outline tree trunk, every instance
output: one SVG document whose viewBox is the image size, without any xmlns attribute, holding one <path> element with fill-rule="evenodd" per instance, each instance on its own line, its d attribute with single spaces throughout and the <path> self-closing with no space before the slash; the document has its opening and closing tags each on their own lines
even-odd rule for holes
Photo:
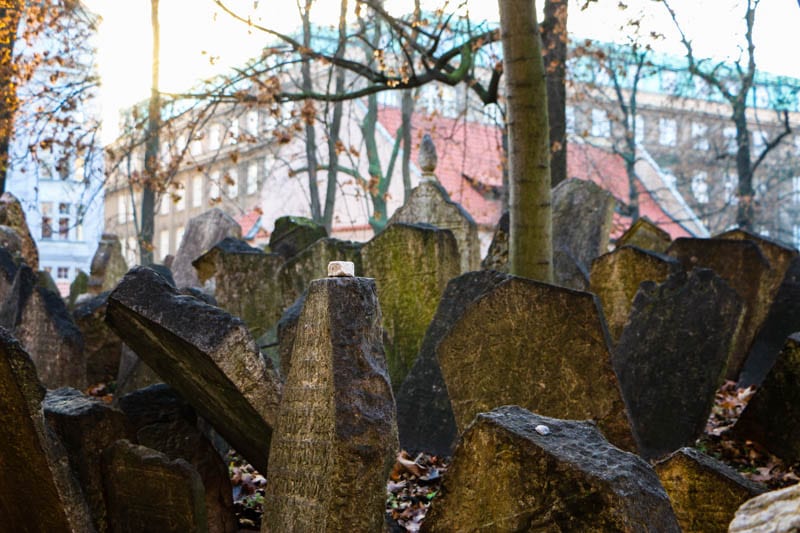
<svg viewBox="0 0 800 533">
<path fill-rule="evenodd" d="M 143 189 L 140 215 L 141 223 L 139 239 L 141 265 L 149 265 L 154 263 L 154 249 L 153 245 L 155 208 L 155 198 L 158 176 L 158 161 L 160 144 L 159 133 L 161 122 L 160 110 L 159 75 L 160 28 L 159 21 L 159 0 L 151 0 L 151 17 L 153 48 L 152 52 L 151 93 L 148 110 L 148 117 L 145 147 L 145 174 L 146 178 Z"/>
<path fill-rule="evenodd" d="M 553 280 L 550 152 L 546 82 L 534 0 L 499 0 L 500 23 L 508 106 L 510 209 L 509 267 L 512 274 L 549 282 Z"/>
<path fill-rule="evenodd" d="M 315 222 L 324 223 L 322 215 L 317 178 L 316 134 L 314 127 L 315 117 L 313 113 L 303 113 L 306 122 L 305 129 L 309 192 L 311 205 L 311 217 Z M 306 0 L 304 9 L 302 11 L 303 35 L 303 46 L 307 49 L 311 49 L 310 9 L 313 0 Z M 301 67 L 302 89 L 305 94 L 311 94 L 313 87 L 312 81 L 310 60 L 305 56 Z M 307 99 L 303 105 L 313 107 L 313 102 Z"/>
<path fill-rule="evenodd" d="M 542 25 L 542 36 L 544 51 L 544 61 L 547 84 L 549 131 L 551 147 L 551 185 L 553 188 L 568 177 L 567 154 L 566 111 L 565 113 L 566 97 L 567 23 L 568 4 L 566 0 L 546 0 L 544 6 L 544 19 Z"/>
<path fill-rule="evenodd" d="M 750 137 L 746 119 L 746 106 L 734 104 L 732 119 L 735 124 L 737 133 L 737 140 L 736 165 L 738 177 L 738 187 L 739 203 L 737 209 L 737 224 L 741 229 L 752 231 L 755 219 L 755 191 L 753 187 L 753 169 L 750 151 Z"/>
<path fill-rule="evenodd" d="M 0 0 L 0 194 L 6 190 L 6 181 L 9 164 L 9 152 L 13 129 L 14 116 L 18 105 L 16 90 L 15 71 L 13 54 L 21 12 L 24 6 L 22 0 Z"/>
<path fill-rule="evenodd" d="M 409 197 L 412 189 L 411 180 L 410 162 L 413 151 L 413 141 L 411 132 L 412 120 L 412 116 L 414 108 L 414 103 L 413 90 L 403 90 L 402 96 L 401 109 L 401 124 L 403 149 L 401 166 L 404 190 L 404 203 Z"/>
</svg>

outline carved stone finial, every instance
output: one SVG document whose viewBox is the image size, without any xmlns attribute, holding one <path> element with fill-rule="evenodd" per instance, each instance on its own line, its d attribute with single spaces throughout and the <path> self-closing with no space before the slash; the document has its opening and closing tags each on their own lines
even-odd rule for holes
<svg viewBox="0 0 800 533">
<path fill-rule="evenodd" d="M 425 174 L 434 174 L 438 160 L 435 146 L 430 134 L 425 133 L 423 137 L 420 146 L 418 156 L 418 164 L 424 175 Z"/>
</svg>

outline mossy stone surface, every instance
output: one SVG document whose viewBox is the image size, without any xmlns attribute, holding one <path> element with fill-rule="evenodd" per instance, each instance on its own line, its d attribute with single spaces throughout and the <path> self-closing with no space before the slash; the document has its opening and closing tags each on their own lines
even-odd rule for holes
<svg viewBox="0 0 800 533">
<path fill-rule="evenodd" d="M 640 217 L 616 240 L 616 248 L 620 248 L 624 246 L 634 246 L 641 249 L 663 254 L 668 248 L 672 240 L 670 234 L 665 231 L 656 225 L 646 217 Z"/>
</svg>

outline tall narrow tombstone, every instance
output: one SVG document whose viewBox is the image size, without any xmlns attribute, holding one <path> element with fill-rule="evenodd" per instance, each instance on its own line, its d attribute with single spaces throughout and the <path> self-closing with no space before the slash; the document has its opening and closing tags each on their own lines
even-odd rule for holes
<svg viewBox="0 0 800 533">
<path fill-rule="evenodd" d="M 156 532 L 171 533 L 183 533 L 187 532 L 208 533 L 208 528 L 202 481 L 195 468 L 182 459 L 171 460 L 164 454 L 143 446 L 132 444 L 126 440 L 119 440 L 104 452 L 103 470 L 109 522 L 111 531 L 122 533 Z"/>
<path fill-rule="evenodd" d="M 587 272 L 594 258 L 607 252 L 612 223 L 615 200 L 611 194 L 592 182 L 575 178 L 571 178 L 559 183 L 552 191 L 553 233 L 553 249 L 567 251 Z"/>
<path fill-rule="evenodd" d="M 214 208 L 190 219 L 187 225 L 181 242 L 170 267 L 176 287 L 199 286 L 199 280 L 192 262 L 210 249 L 217 243 L 227 237 L 241 238 L 241 227 L 232 217 L 218 208 Z"/>
<path fill-rule="evenodd" d="M 4 192 L 0 198 L 0 225 L 12 227 L 17 232 L 21 240 L 21 251 L 22 257 L 28 266 L 35 271 L 39 271 L 39 261 L 38 252 L 35 241 L 31 234 L 21 205 L 18 199 L 12 194 L 8 192 Z"/>
<path fill-rule="evenodd" d="M 129 269 L 122 253 L 121 243 L 116 235 L 112 234 L 103 234 L 91 262 L 90 269 L 90 278 L 88 284 L 88 292 L 95 295 L 112 290 Z"/>
<path fill-rule="evenodd" d="M 388 378 L 382 344 L 381 316 L 374 281 L 366 278 L 337 277 L 318 280 L 311 283 L 297 330 L 290 371 L 271 448 L 262 532 L 381 531 L 384 523 L 385 483 L 398 446 L 392 393 Z"/>
<path fill-rule="evenodd" d="M 215 245 L 207 252 L 193 262 L 201 285 L 213 279 L 214 295 L 218 306 L 243 320 L 254 337 L 259 337 L 273 324 L 279 319 L 283 308 L 279 282 L 277 278 L 278 269 L 284 262 L 283 258 L 277 254 L 267 254 L 238 239 L 227 237 Z"/>
<path fill-rule="evenodd" d="M 288 260 L 313 243 L 320 239 L 328 236 L 325 227 L 308 218 L 299 216 L 285 216 L 276 219 L 274 229 L 270 236 L 269 247 L 271 252 L 276 253 Z M 327 266 L 327 262 L 323 267 Z"/>
<path fill-rule="evenodd" d="M 2 529 L 6 531 L 58 531 L 73 532 L 94 531 L 88 507 L 75 480 L 68 468 L 66 452 L 50 431 L 46 429 L 41 405 L 46 392 L 39 382 L 33 362 L 17 341 L 4 329 L 0 327 L 0 396 L 3 400 L 3 406 L 0 410 L 0 463 L 2 470 L 0 477 L 0 513 Z M 31 512 L 34 501 L 36 512 Z"/>
<path fill-rule="evenodd" d="M 457 245 L 452 233 L 432 226 L 397 223 L 389 226 L 365 245 L 361 251 L 365 275 L 373 277 L 377 285 L 383 316 L 383 323 L 388 335 L 386 347 L 389 371 L 393 386 L 398 388 L 413 365 L 420 348 L 425 332 L 433 317 L 446 284 L 460 273 L 460 262 Z"/>
<path fill-rule="evenodd" d="M 481 263 L 481 269 L 503 272 L 508 272 L 508 245 L 509 223 L 509 212 L 505 210 L 499 220 L 492 240 L 486 254 Z"/>
<path fill-rule="evenodd" d="M 628 319 L 633 301 L 641 283 L 645 281 L 662 282 L 671 274 L 681 269 L 681 265 L 674 259 L 630 246 L 624 246 L 595 259 L 592 264 L 590 283 L 590 289 L 600 299 L 612 341 L 617 342 Z"/>
<path fill-rule="evenodd" d="M 254 340 L 241 320 L 216 307 L 208 305 L 193 297 L 182 295 L 162 277 L 146 267 L 134 267 L 123 279 L 110 296 L 106 315 L 109 325 L 161 377 L 181 394 L 240 453 L 261 472 L 266 471 L 269 444 L 280 398 L 280 383 L 275 375 L 269 371 L 261 358 Z"/>
<path fill-rule="evenodd" d="M 796 533 L 800 528 L 800 483 L 785 488 L 768 492 L 751 499 L 744 503 L 737 511 L 728 529 L 729 533 Z"/>
<path fill-rule="evenodd" d="M 459 204 L 451 200 L 449 194 L 439 182 L 434 180 L 425 180 L 413 189 L 403 205 L 397 209 L 389 220 L 387 224 L 400 223 L 414 224 L 421 223 L 426 223 L 452 232 L 457 242 L 460 255 L 461 273 L 477 270 L 480 265 L 480 244 L 478 237 L 477 225 L 469 213 Z"/>
<path fill-rule="evenodd" d="M 756 244 L 748 240 L 679 238 L 674 241 L 666 253 L 678 259 L 687 271 L 697 267 L 711 269 L 734 289 L 743 301 L 744 307 L 744 314 L 741 327 L 731 348 L 726 375 L 726 379 L 737 380 L 748 352 L 757 332 L 767 315 L 776 289 L 772 289 L 774 274 L 769 262 Z"/>
<path fill-rule="evenodd" d="M 668 248 L 672 240 L 670 234 L 656 225 L 646 217 L 640 217 L 616 240 L 616 248 L 620 248 L 624 246 L 631 246 L 657 253 L 664 253 Z"/>
<path fill-rule="evenodd" d="M 770 262 L 772 276 L 769 283 L 770 291 L 774 292 L 781 283 L 788 268 L 792 260 L 799 255 L 796 249 L 788 247 L 780 243 L 742 229 L 733 229 L 717 235 L 715 238 L 741 241 L 749 241 L 755 243 L 759 248 L 764 256 Z"/>
<path fill-rule="evenodd" d="M 738 439 L 755 441 L 788 463 L 800 462 L 800 334 L 793 334 L 788 338 L 774 365 L 739 417 L 733 429 L 733 433 Z"/>
<path fill-rule="evenodd" d="M 459 432 L 463 431 L 477 414 L 502 405 L 518 405 L 544 415 L 568 419 L 590 419 L 595 421 L 608 440 L 620 448 L 636 450 L 616 376 L 612 367 L 608 336 L 598 301 L 594 295 L 512 276 L 468 305 L 459 320 L 451 326 L 437 347 L 437 356 L 447 387 Z"/>
<path fill-rule="evenodd" d="M 503 406 L 486 413 L 480 413 L 464 433 L 443 483 L 442 495 L 435 499 L 421 530 L 431 533 L 466 531 L 518 531 L 681 532 L 670 505 L 668 497 L 650 466 L 636 455 L 625 452 L 609 444 L 593 424 L 583 421 L 559 420 L 538 415 L 516 406 Z"/>
<path fill-rule="evenodd" d="M 485 270 L 463 274 L 448 283 L 432 321 L 426 332 L 416 362 L 396 394 L 398 426 L 401 448 L 411 452 L 423 451 L 443 456 L 451 456 L 458 434 L 448 392 L 436 354 L 437 346 L 450 327 L 458 321 L 469 304 L 507 279 L 507 274 Z"/>
<path fill-rule="evenodd" d="M 629 413 L 640 455 L 648 459 L 661 457 L 682 447 L 691 445 L 702 433 L 714 402 L 714 395 L 724 379 L 728 353 L 742 315 L 742 305 L 737 293 L 709 269 L 695 269 L 691 273 L 677 272 L 660 285 L 650 281 L 642 283 L 631 308 L 630 319 L 614 351 L 614 366 Z"/>
<path fill-rule="evenodd" d="M 669 497 L 682 530 L 688 532 L 726 532 L 738 508 L 748 500 L 764 492 L 765 488 L 749 480 L 727 465 L 710 457 L 695 449 L 686 447 L 676 451 L 667 458 L 657 463 L 654 467 Z"/>
<path fill-rule="evenodd" d="M 78 269 L 69 289 L 69 293 L 67 297 L 67 306 L 69 310 L 73 310 L 80 297 L 88 293 L 89 276 L 82 270 Z"/>
<path fill-rule="evenodd" d="M 105 292 L 85 300 L 75 308 L 72 315 L 76 324 L 79 329 L 84 340 L 86 364 L 87 384 L 109 383 L 117 378 L 122 352 L 123 341 L 108 327 L 105 321 L 105 315 L 109 293 Z"/>
</svg>

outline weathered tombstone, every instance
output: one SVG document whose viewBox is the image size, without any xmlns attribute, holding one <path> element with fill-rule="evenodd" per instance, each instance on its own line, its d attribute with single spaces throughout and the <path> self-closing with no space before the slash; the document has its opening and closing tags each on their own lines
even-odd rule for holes
<svg viewBox="0 0 800 533">
<path fill-rule="evenodd" d="M 268 370 L 261 358 L 254 340 L 241 320 L 216 307 L 205 304 L 193 297 L 181 295 L 158 274 L 144 267 L 134 267 L 110 295 L 106 314 L 109 325 L 161 377 L 193 405 L 199 414 L 215 427 L 232 446 L 260 471 L 266 471 L 269 443 L 280 397 L 280 382 Z"/>
<path fill-rule="evenodd" d="M 130 347 L 123 343 L 121 349 L 119 369 L 117 373 L 115 393 L 115 401 L 120 397 L 139 389 L 155 384 L 162 383 L 163 379 L 157 374 L 143 361 L 138 356 Z"/>
<path fill-rule="evenodd" d="M 69 293 L 67 299 L 67 306 L 69 310 L 73 310 L 80 297 L 88 293 L 89 276 L 84 271 L 79 269 L 75 277 L 70 285 Z"/>
<path fill-rule="evenodd" d="M 22 257 L 29 267 L 35 271 L 39 271 L 38 251 L 34 240 L 31 234 L 21 205 L 18 199 L 12 194 L 8 192 L 4 192 L 0 198 L 0 225 L 12 227 L 16 231 L 21 240 L 21 251 Z"/>
<path fill-rule="evenodd" d="M 437 356 L 447 387 L 459 432 L 463 431 L 477 414 L 502 405 L 518 405 L 544 415 L 568 419 L 593 419 L 609 441 L 626 451 L 636 449 L 609 351 L 608 337 L 598 302 L 593 295 L 510 275 L 509 278 L 481 296 L 465 309 L 460 319 L 450 328 L 438 345 Z"/>
<path fill-rule="evenodd" d="M 104 452 L 102 465 L 110 530 L 118 533 L 162 532 L 167 533 L 208 532 L 203 485 L 197 470 L 182 459 L 170 460 L 168 456 L 144 446 L 132 444 L 126 440 L 119 440 Z"/>
<path fill-rule="evenodd" d="M 364 531 L 381 531 L 384 523 L 385 483 L 397 449 L 397 435 L 392 394 L 382 344 L 381 315 L 374 281 L 366 278 L 339 277 L 317 280 L 311 283 L 297 330 L 290 371 L 285 388 L 275 435 L 272 442 L 265 499 L 267 503 L 262 528 L 263 532 Z"/>
<path fill-rule="evenodd" d="M 280 281 L 283 300 L 281 307 L 286 308 L 293 304 L 304 292 L 311 281 L 325 277 L 328 263 L 332 261 L 349 261 L 354 263 L 356 274 L 360 275 L 362 271 L 361 250 L 362 244 L 333 238 L 323 237 L 313 242 L 297 253 L 280 267 L 278 277 Z"/>
<path fill-rule="evenodd" d="M 728 529 L 729 533 L 796 533 L 800 528 L 800 483 L 782 489 L 768 492 L 747 501 L 738 509 Z"/>
<path fill-rule="evenodd" d="M 15 229 L 9 226 L 0 224 L 0 248 L 4 249 L 16 260 L 22 258 L 22 252 L 23 242 L 19 232 Z"/>
<path fill-rule="evenodd" d="M 653 282 L 643 282 L 633 302 L 629 320 L 613 353 L 613 363 L 623 394 L 640 454 L 647 459 L 657 458 L 693 443 L 701 435 L 714 403 L 715 393 L 724 378 L 728 353 L 743 311 L 741 301 L 733 289 L 708 269 L 695 269 L 691 273 L 677 272 L 660 285 Z"/>
<path fill-rule="evenodd" d="M 308 218 L 299 216 L 286 216 L 276 219 L 274 229 L 270 236 L 269 247 L 271 252 L 276 253 L 288 260 L 308 246 L 320 239 L 328 236 L 325 227 Z"/>
<path fill-rule="evenodd" d="M 243 320 L 254 337 L 259 337 L 279 318 L 283 307 L 280 286 L 277 277 L 278 270 L 285 260 L 278 254 L 266 254 L 260 249 L 251 247 L 243 241 L 228 237 L 219 242 L 208 251 L 193 262 L 201 284 L 205 284 L 212 279 L 217 305 Z"/>
<path fill-rule="evenodd" d="M 728 240 L 749 241 L 755 243 L 759 248 L 764 256 L 770 262 L 772 276 L 769 283 L 770 291 L 774 292 L 781 283 L 788 268 L 792 260 L 799 255 L 796 249 L 785 246 L 777 242 L 747 231 L 740 229 L 733 229 L 718 235 L 714 238 L 726 239 Z"/>
<path fill-rule="evenodd" d="M 127 273 L 128 268 L 122 252 L 121 244 L 117 236 L 113 234 L 103 234 L 91 262 L 90 269 L 90 278 L 88 284 L 88 292 L 95 295 L 103 292 L 112 290 L 123 276 Z"/>
<path fill-rule="evenodd" d="M 469 213 L 459 204 L 451 200 L 449 195 L 442 185 L 437 181 L 431 180 L 424 180 L 417 187 L 413 189 L 403 205 L 397 209 L 389 220 L 387 224 L 400 223 L 414 224 L 419 223 L 426 223 L 452 232 L 457 242 L 460 255 L 461 273 L 477 270 L 480 266 L 480 244 L 478 237 L 477 225 Z"/>
<path fill-rule="evenodd" d="M 507 279 L 509 275 L 493 271 L 484 270 L 464 274 L 449 281 L 433 318 L 425 334 L 416 362 L 396 394 L 398 429 L 401 448 L 413 452 L 423 451 L 443 456 L 451 456 L 458 434 L 449 396 L 436 355 L 437 345 L 452 325 L 457 322 L 469 304 Z"/>
<path fill-rule="evenodd" d="M 739 380 L 739 386 L 746 387 L 752 385 L 760 385 L 772 367 L 785 343 L 787 337 L 793 333 L 800 331 L 800 257 L 794 257 L 788 266 L 783 280 L 777 291 L 764 323 L 755 338 L 742 369 Z"/>
<path fill-rule="evenodd" d="M 122 341 L 108 326 L 105 322 L 105 315 L 109 292 L 105 292 L 85 300 L 76 307 L 72 314 L 75 322 L 83 337 L 86 363 L 87 384 L 108 383 L 117 378 L 122 350 Z"/>
<path fill-rule="evenodd" d="M 654 468 L 669 497 L 674 511 L 682 530 L 688 532 L 725 532 L 739 507 L 748 500 L 764 492 L 765 488 L 749 480 L 727 465 L 692 448 L 687 447 L 676 451 L 667 458 L 655 464 Z"/>
<path fill-rule="evenodd" d="M 552 190 L 553 236 L 553 249 L 567 251 L 587 272 L 594 258 L 607 252 L 612 223 L 615 200 L 611 194 L 591 181 L 572 178 L 561 182 Z"/>
<path fill-rule="evenodd" d="M 119 399 L 119 406 L 124 412 L 137 443 L 165 454 L 171 459 L 183 459 L 190 463 L 200 475 L 204 488 L 209 533 L 233 533 L 237 531 L 235 518 L 233 512 L 232 489 L 227 467 L 213 446 L 198 428 L 195 411 L 172 389 L 163 383 L 138 390 Z"/>
<path fill-rule="evenodd" d="M 442 294 L 449 280 L 459 275 L 460 263 L 456 241 L 451 232 L 430 226 L 398 223 L 389 226 L 365 245 L 362 249 L 362 258 L 365 274 L 375 279 L 381 304 L 384 327 L 387 332 L 386 351 L 390 376 L 394 387 L 399 387 L 413 365 L 426 330 L 433 317 Z"/>
<path fill-rule="evenodd" d="M 66 450 L 71 469 L 81 486 L 92 514 L 93 523 L 98 531 L 108 531 L 108 525 L 101 467 L 102 455 L 105 449 L 116 441 L 128 437 L 123 413 L 109 406 L 97 399 L 87 397 L 77 390 L 69 388 L 48 391 L 43 403 L 43 410 L 48 427 L 54 431 Z"/>
<path fill-rule="evenodd" d="M 553 253 L 553 266 L 554 284 L 575 290 L 589 291 L 589 274 L 586 268 L 577 261 L 570 253 L 563 250 L 555 250 Z"/>
<path fill-rule="evenodd" d="M 481 269 L 503 272 L 508 272 L 508 245 L 509 223 L 509 212 L 505 211 L 498 222 L 498 224 L 486 255 L 481 263 Z"/>
<path fill-rule="evenodd" d="M 35 363 L 40 380 L 48 388 L 67 386 L 82 388 L 86 386 L 86 363 L 83 340 L 79 331 L 59 294 L 39 285 L 39 278 L 27 265 L 22 264 L 17 271 L 9 296 L 0 305 L 0 322 L 20 341 Z"/>
<path fill-rule="evenodd" d="M 791 464 L 800 460 L 800 334 L 794 334 L 788 338 L 776 362 L 741 414 L 733 429 L 733 433 L 738 439 L 757 442 L 774 454 Z"/>
<path fill-rule="evenodd" d="M 728 361 L 727 379 L 736 380 L 740 372 L 752 342 L 768 312 L 774 293 L 771 287 L 774 276 L 769 262 L 756 244 L 747 240 L 678 238 L 674 241 L 666 253 L 678 259 L 687 271 L 695 267 L 710 268 L 733 288 L 742 299 L 745 307 L 741 326 L 732 346 Z"/>
<path fill-rule="evenodd" d="M 199 281 L 192 262 L 206 252 L 217 243 L 226 237 L 241 238 L 241 227 L 233 218 L 218 208 L 214 208 L 190 219 L 187 225 L 181 242 L 170 267 L 177 287 L 198 286 Z"/>
<path fill-rule="evenodd" d="M 2 470 L 0 477 L 0 514 L 3 531 L 94 531 L 88 507 L 67 465 L 66 452 L 51 432 L 46 429 L 41 404 L 45 396 L 45 390 L 38 380 L 33 362 L 20 345 L 6 330 L 0 327 L 0 397 L 2 401 L 0 412 L 0 463 Z"/>
<path fill-rule="evenodd" d="M 285 378 L 289 374 L 291 366 L 291 359 L 296 333 L 297 327 L 305 302 L 305 293 L 303 293 L 283 314 L 276 327 L 276 333 L 278 345 L 279 360 L 279 364 L 281 375 Z"/>
<path fill-rule="evenodd" d="M 656 225 L 646 217 L 639 217 L 616 241 L 616 248 L 620 248 L 624 246 L 632 246 L 657 253 L 664 253 L 668 248 L 672 240 L 669 233 L 668 233 Z"/>
<path fill-rule="evenodd" d="M 6 301 L 10 297 L 14 281 L 18 268 L 12 256 L 7 250 L 0 248 L 0 302 Z"/>
<path fill-rule="evenodd" d="M 583 421 L 559 420 L 538 415 L 517 406 L 504 406 L 487 413 L 480 413 L 463 435 L 443 483 L 442 495 L 436 498 L 423 525 L 423 531 L 432 533 L 481 530 L 492 531 L 572 531 L 681 532 L 669 503 L 668 497 L 650 466 L 636 455 L 625 452 L 609 444 L 593 424 Z"/>
<path fill-rule="evenodd" d="M 632 303 L 641 283 L 647 281 L 662 282 L 672 273 L 680 270 L 681 265 L 674 259 L 634 247 L 624 246 L 595 259 L 592 264 L 590 280 L 590 289 L 600 299 L 610 335 L 614 344 L 618 341 L 629 316 Z"/>
</svg>

